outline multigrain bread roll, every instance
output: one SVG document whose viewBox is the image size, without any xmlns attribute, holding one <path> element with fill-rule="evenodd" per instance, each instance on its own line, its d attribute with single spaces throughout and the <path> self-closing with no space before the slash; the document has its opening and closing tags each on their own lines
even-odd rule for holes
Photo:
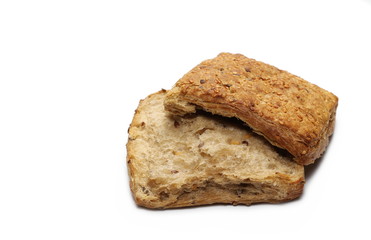
<svg viewBox="0 0 371 240">
<path fill-rule="evenodd" d="M 149 96 L 140 102 L 129 129 L 129 139 L 127 145 L 127 161 L 130 179 L 130 186 L 135 200 L 138 205 L 149 208 L 173 208 L 218 203 L 243 204 L 247 205 L 259 202 L 266 202 L 273 203 L 287 201 L 299 197 L 303 191 L 304 181 L 304 170 L 302 166 L 294 162 L 280 150 L 274 147 L 262 137 L 254 133 L 237 119 L 217 117 L 204 112 L 200 112 L 182 117 L 175 117 L 170 115 L 164 110 L 163 103 L 166 91 L 164 90 Z"/>
<path fill-rule="evenodd" d="M 274 145 L 287 150 L 293 155 L 296 162 L 306 165 L 314 162 L 324 151 L 329 141 L 329 137 L 333 132 L 338 98 L 333 94 L 296 76 L 272 66 L 246 57 L 240 54 L 221 53 L 216 58 L 204 61 L 182 77 L 168 93 L 165 102 L 165 108 L 174 114 L 181 115 L 195 112 L 198 108 L 206 111 L 228 117 L 235 117 L 245 122 L 257 133 L 263 136 Z"/>
</svg>

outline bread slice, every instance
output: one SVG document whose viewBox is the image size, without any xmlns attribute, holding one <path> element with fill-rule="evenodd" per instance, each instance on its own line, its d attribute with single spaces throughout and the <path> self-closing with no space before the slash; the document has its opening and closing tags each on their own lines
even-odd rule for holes
<svg viewBox="0 0 371 240">
<path fill-rule="evenodd" d="M 185 116 L 184 118 L 171 116 L 163 109 L 163 101 L 167 92 L 164 90 L 149 96 L 145 99 L 141 100 L 129 129 L 129 139 L 127 145 L 127 162 L 129 171 L 131 191 L 137 204 L 149 208 L 173 208 L 217 203 L 248 204 L 260 202 L 268 202 L 273 203 L 287 201 L 299 197 L 303 190 L 304 182 L 304 168 L 282 154 L 278 153 L 276 148 L 271 145 L 263 138 L 255 134 L 238 120 L 213 116 L 207 113 L 199 113 Z"/>
<path fill-rule="evenodd" d="M 245 122 L 257 133 L 262 135 L 274 145 L 287 150 L 293 155 L 296 162 L 306 165 L 314 162 L 324 151 L 329 142 L 329 137 L 333 132 L 338 98 L 333 94 L 296 76 L 272 66 L 246 57 L 240 54 L 221 53 L 216 58 L 204 61 L 182 77 L 166 96 L 165 105 L 166 110 L 179 115 L 195 112 L 198 108 L 206 111 L 228 117 L 235 117 Z"/>
</svg>

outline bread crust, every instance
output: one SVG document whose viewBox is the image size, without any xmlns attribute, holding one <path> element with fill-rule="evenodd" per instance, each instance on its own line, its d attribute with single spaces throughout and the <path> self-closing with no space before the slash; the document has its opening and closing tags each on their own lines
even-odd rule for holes
<svg viewBox="0 0 371 240">
<path fill-rule="evenodd" d="M 228 117 L 235 117 L 245 122 L 257 133 L 262 135 L 275 146 L 285 149 L 293 155 L 296 162 L 305 165 L 311 164 L 324 152 L 334 128 L 336 111 L 338 99 L 335 95 L 294 75 L 270 65 L 248 58 L 240 54 L 221 53 L 216 58 L 204 61 L 182 77 L 167 94 L 165 101 L 165 109 L 175 114 L 181 115 L 195 111 L 199 108 L 212 113 Z"/>
<path fill-rule="evenodd" d="M 274 172 L 266 177 L 261 178 L 251 173 L 248 178 L 244 177 L 231 175 L 225 175 L 221 172 L 193 177 L 180 184 L 177 184 L 166 178 L 166 183 L 160 183 L 161 179 L 152 179 L 149 173 L 153 170 L 147 166 L 148 161 L 156 161 L 153 159 L 148 159 L 144 157 L 139 153 L 138 148 L 142 145 L 136 141 L 142 140 L 147 136 L 143 136 L 143 127 L 147 128 L 151 124 L 146 115 L 149 108 L 145 108 L 153 99 L 158 100 L 163 100 L 167 91 L 163 90 L 149 96 L 145 100 L 141 100 L 128 131 L 129 135 L 127 146 L 127 163 L 130 181 L 130 188 L 134 197 L 135 202 L 140 206 L 148 208 L 173 208 L 194 206 L 218 203 L 235 204 L 233 205 L 242 204 L 248 205 L 259 202 L 275 203 L 288 201 L 299 197 L 303 191 L 304 183 L 304 171 L 303 167 L 290 161 L 290 159 L 285 160 L 293 173 Z M 174 131 L 175 129 L 162 130 L 155 127 L 160 132 L 151 132 L 151 134 L 162 134 L 167 135 L 166 131 Z M 154 162 L 151 168 L 155 168 L 159 163 Z M 168 121 L 165 119 L 156 119 L 156 121 Z M 143 124 L 143 119 L 148 119 L 147 123 Z M 170 163 L 173 159 L 168 159 Z"/>
<path fill-rule="evenodd" d="M 250 205 L 256 203 L 280 203 L 289 201 L 300 197 L 303 191 L 305 181 L 301 180 L 297 183 L 285 184 L 279 181 L 275 182 L 283 191 L 287 191 L 288 194 L 279 198 L 275 197 L 263 199 L 259 196 L 253 197 L 254 196 L 245 197 L 236 195 L 237 190 L 231 189 L 213 184 L 210 186 L 204 187 L 191 191 L 183 189 L 179 195 L 173 197 L 173 200 L 169 202 L 164 202 L 157 198 L 155 201 L 140 197 L 134 194 L 137 205 L 148 208 L 157 209 L 163 209 L 187 207 L 206 205 L 217 204 Z"/>
</svg>

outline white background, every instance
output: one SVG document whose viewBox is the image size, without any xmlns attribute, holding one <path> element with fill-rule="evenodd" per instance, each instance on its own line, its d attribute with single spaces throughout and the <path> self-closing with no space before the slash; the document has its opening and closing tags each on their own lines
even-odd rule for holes
<svg viewBox="0 0 371 240">
<path fill-rule="evenodd" d="M 229 239 L 312 239 L 316 237 L 346 237 L 354 239 L 370 239 L 370 182 L 370 117 L 371 90 L 368 83 L 371 79 L 371 0 L 255 1 L 78 1 L 0 1 L 0 239 Z M 162 88 L 168 89 L 185 73 L 204 59 L 212 58 L 224 51 L 242 54 L 287 70 L 336 94 L 339 98 L 336 130 L 325 157 L 307 169 L 307 181 L 304 195 L 296 201 L 283 204 L 258 204 L 249 207 L 222 205 L 163 211 L 148 210 L 136 207 L 129 189 L 125 159 L 126 153 L 127 130 L 139 100 Z"/>
</svg>

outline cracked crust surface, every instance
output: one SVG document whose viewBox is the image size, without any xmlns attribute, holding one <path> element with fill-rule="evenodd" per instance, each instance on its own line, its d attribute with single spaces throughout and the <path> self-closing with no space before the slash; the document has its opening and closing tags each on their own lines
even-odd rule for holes
<svg viewBox="0 0 371 240">
<path fill-rule="evenodd" d="M 304 186 L 304 167 L 292 161 L 290 157 L 279 151 L 263 138 L 254 133 L 239 120 L 214 116 L 208 113 L 200 112 L 182 117 L 170 115 L 164 110 L 163 103 L 166 92 L 164 90 L 149 96 L 140 102 L 129 129 L 129 137 L 127 145 L 127 162 L 130 180 L 130 187 L 137 204 L 148 208 L 174 208 L 218 203 L 239 204 L 249 205 L 253 203 L 262 202 L 276 203 L 290 200 L 300 196 Z"/>
<path fill-rule="evenodd" d="M 333 133 L 338 99 L 335 95 L 294 75 L 270 65 L 248 58 L 240 54 L 221 53 L 216 58 L 204 61 L 182 77 L 168 93 L 165 102 L 165 109 L 175 114 L 181 115 L 194 112 L 199 108 L 212 113 L 228 117 L 235 117 L 245 122 L 256 132 L 262 135 L 274 145 L 287 150 L 294 156 L 294 160 L 305 165 L 313 163 L 324 152 L 329 140 L 329 136 Z"/>
</svg>

